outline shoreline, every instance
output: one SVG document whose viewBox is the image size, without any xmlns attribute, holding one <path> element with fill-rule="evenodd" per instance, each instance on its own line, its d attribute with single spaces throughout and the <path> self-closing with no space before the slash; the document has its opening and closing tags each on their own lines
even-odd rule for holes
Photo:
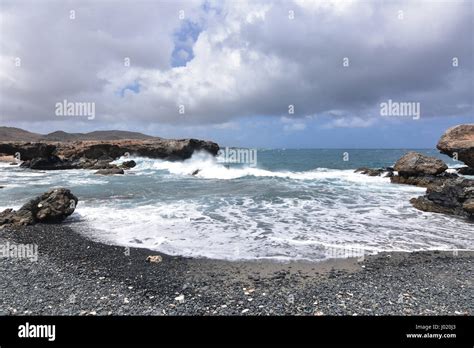
<svg viewBox="0 0 474 348">
<path fill-rule="evenodd" d="M 473 315 L 474 305 L 472 300 L 474 251 L 459 251 L 456 256 L 450 251 L 385 252 L 374 255 L 366 255 L 362 263 L 355 258 L 315 261 L 277 261 L 265 260 L 231 261 L 171 256 L 147 249 L 129 248 L 129 256 L 126 248 L 93 241 L 73 230 L 67 222 L 60 225 L 40 224 L 16 230 L 3 229 L 0 234 L 0 243 L 37 244 L 39 257 L 37 262 L 22 259 L 0 258 L 0 271 L 5 280 L 0 286 L 0 315 Z M 146 262 L 149 255 L 160 255 L 162 261 L 158 263 Z"/>
</svg>

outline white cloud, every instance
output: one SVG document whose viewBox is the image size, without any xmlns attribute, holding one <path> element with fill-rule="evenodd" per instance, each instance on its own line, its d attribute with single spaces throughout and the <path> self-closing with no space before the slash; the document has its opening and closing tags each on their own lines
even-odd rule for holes
<svg viewBox="0 0 474 348">
<path fill-rule="evenodd" d="M 381 99 L 411 99 L 415 95 L 424 106 L 424 116 L 452 115 L 472 112 L 472 52 L 467 45 L 472 39 L 472 13 L 469 2 L 434 3 L 427 7 L 416 1 L 393 3 L 333 1 L 211 1 L 205 8 L 202 1 L 176 3 L 172 2 L 51 2 L 40 4 L 31 0 L 22 2 L 3 1 L 0 5 L 2 37 L 0 43 L 0 118 L 9 121 L 47 120 L 54 121 L 54 103 L 62 99 L 97 102 L 97 122 L 140 122 L 179 124 L 226 124 L 239 117 L 259 115 L 285 116 L 289 104 L 295 105 L 295 118 L 300 120 L 283 126 L 288 131 L 301 130 L 306 127 L 304 116 L 324 113 L 368 115 Z M 182 67 L 172 67 L 170 63 L 174 45 L 174 36 L 183 24 L 178 16 L 180 10 L 184 10 L 186 20 L 196 22 L 202 29 L 192 47 L 194 58 Z M 370 117 L 341 116 L 330 123 L 331 127 L 365 127 L 374 123 Z M 136 82 L 140 87 L 139 93 L 128 91 L 122 97 L 118 91 Z M 450 63 L 453 56 L 459 57 L 460 66 L 454 69 Z M 350 67 L 342 67 L 342 57 L 349 57 Z M 76 11 L 76 20 L 68 19 L 71 7 Z M 288 19 L 288 10 L 295 10 L 295 19 Z M 21 57 L 21 67 L 15 67 L 15 57 Z M 130 58 L 131 67 L 124 67 L 124 58 Z M 178 107 L 184 105 L 185 115 L 179 114 Z M 182 59 L 189 59 L 185 51 L 180 51 Z M 403 20 L 398 19 L 399 9 L 403 9 Z"/>
<path fill-rule="evenodd" d="M 325 128 L 365 128 L 369 127 L 373 125 L 377 122 L 377 119 L 373 118 L 350 117 L 345 117 L 343 118 L 337 118 L 324 125 Z"/>
</svg>

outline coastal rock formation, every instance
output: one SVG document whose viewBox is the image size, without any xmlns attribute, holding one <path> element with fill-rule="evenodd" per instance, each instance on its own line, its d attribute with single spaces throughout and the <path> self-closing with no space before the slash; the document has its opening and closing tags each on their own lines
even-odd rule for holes
<svg viewBox="0 0 474 348">
<path fill-rule="evenodd" d="M 52 155 L 56 151 L 57 147 L 56 145 L 48 143 L 36 142 L 0 142 L 0 153 L 12 156 L 18 156 L 20 160 L 24 161 L 31 160 L 37 158 L 47 158 Z"/>
<path fill-rule="evenodd" d="M 474 218 L 474 180 L 457 178 L 455 179 L 446 180 L 440 185 L 433 184 L 428 186 L 427 190 L 425 195 L 420 197 L 411 199 L 410 201 L 415 208 L 424 211 L 457 215 Z"/>
<path fill-rule="evenodd" d="M 448 168 L 446 164 L 441 160 L 436 158 L 427 156 L 419 153 L 413 152 L 409 152 L 400 158 L 395 164 L 394 168 L 400 176 L 404 176 L 406 177 L 410 176 L 429 175 L 437 175 L 442 173 Z"/>
<path fill-rule="evenodd" d="M 470 124 L 468 125 L 461 125 L 450 128 L 445 132 L 438 142 L 437 147 L 441 153 L 445 154 L 453 158 L 457 153 L 457 159 L 463 162 L 469 167 L 474 168 L 474 124 Z"/>
<path fill-rule="evenodd" d="M 57 170 L 72 169 L 76 169 L 77 166 L 72 162 L 63 160 L 57 156 L 53 155 L 49 155 L 51 156 L 35 158 L 24 162 L 19 166 L 23 168 L 28 168 L 38 170 Z"/>
<path fill-rule="evenodd" d="M 73 213 L 79 199 L 71 193 L 70 190 L 63 188 L 57 188 L 49 191 L 31 200 L 16 211 L 8 209 L 0 213 L 0 227 L 10 226 L 15 227 L 28 225 L 32 225 L 39 222 L 50 223 L 60 222 Z"/>
<path fill-rule="evenodd" d="M 0 143 L 0 152 L 9 155 L 19 155 L 21 160 L 25 161 L 21 166 L 25 168 L 45 170 L 80 169 L 107 169 L 117 167 L 108 163 L 124 155 L 132 155 L 170 160 L 183 160 L 191 157 L 194 151 L 206 151 L 215 156 L 220 148 L 216 143 L 194 139 L 170 140 L 157 138 L 147 140 L 88 141 L 64 142 L 54 143 L 50 142 L 46 143 L 6 142 Z M 134 165 L 129 161 L 127 165 Z"/>
<path fill-rule="evenodd" d="M 190 158 L 194 151 L 206 151 L 215 156 L 219 150 L 219 146 L 216 143 L 194 139 L 171 140 L 161 139 L 156 139 L 152 140 L 130 140 L 110 141 L 106 142 L 100 141 L 88 141 L 68 143 L 62 143 L 57 150 L 58 156 L 71 159 L 81 158 L 94 159 L 116 159 L 127 154 L 145 157 L 172 160 L 182 160 Z"/>
<path fill-rule="evenodd" d="M 448 179 L 453 179 L 458 177 L 458 175 L 454 173 L 447 173 L 445 172 L 439 175 L 430 175 L 408 176 L 393 175 L 390 179 L 392 183 L 401 184 L 412 185 L 420 187 L 427 187 L 431 185 L 440 185 Z"/>
</svg>

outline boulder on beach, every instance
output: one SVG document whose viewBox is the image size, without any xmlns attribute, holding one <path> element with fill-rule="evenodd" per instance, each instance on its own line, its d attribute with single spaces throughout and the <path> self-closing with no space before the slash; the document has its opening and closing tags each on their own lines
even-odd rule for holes
<svg viewBox="0 0 474 348">
<path fill-rule="evenodd" d="M 437 147 L 441 153 L 445 154 L 451 157 L 457 157 L 458 160 L 464 162 L 468 167 L 474 168 L 474 124 L 470 124 L 466 125 L 459 125 L 448 129 L 439 140 Z"/>
<path fill-rule="evenodd" d="M 63 188 L 57 188 L 49 191 L 31 200 L 16 211 L 8 209 L 0 213 L 0 227 L 11 226 L 16 227 L 35 224 L 40 222 L 49 223 L 53 223 L 60 222 L 73 213 L 78 202 L 78 198 L 71 193 L 70 190 Z"/>
<path fill-rule="evenodd" d="M 433 175 L 437 175 L 442 173 L 448 168 L 446 164 L 441 160 L 434 157 L 427 156 L 416 152 L 409 152 L 400 158 L 395 164 L 394 168 L 400 176 L 410 176 Z"/>
</svg>

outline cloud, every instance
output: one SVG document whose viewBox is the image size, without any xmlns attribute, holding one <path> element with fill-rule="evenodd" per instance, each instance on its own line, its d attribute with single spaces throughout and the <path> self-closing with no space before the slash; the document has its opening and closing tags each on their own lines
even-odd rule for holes
<svg viewBox="0 0 474 348">
<path fill-rule="evenodd" d="M 331 122 L 330 127 L 369 127 L 381 100 L 415 101 L 422 103 L 423 117 L 465 115 L 472 113 L 473 88 L 472 7 L 469 1 L 430 3 L 429 7 L 422 1 L 380 2 L 328 1 L 218 1 L 152 2 L 148 1 L 66 2 L 54 1 L 43 4 L 31 1 L 2 1 L 0 5 L 2 37 L 0 44 L 0 119 L 6 121 L 56 121 L 53 105 L 60 100 L 96 102 L 96 122 L 103 124 L 128 122 L 177 125 L 208 124 L 231 124 L 236 118 L 258 116 L 282 117 L 286 115 L 290 104 L 295 106 L 294 123 L 284 125 L 288 131 L 304 129 L 306 115 L 338 114 L 343 115 Z M 75 10 L 75 19 L 70 18 L 70 10 Z M 17 58 L 21 58 L 21 66 L 15 66 Z M 460 63 L 453 67 L 454 57 Z M 128 57 L 130 65 L 123 64 Z"/>
<path fill-rule="evenodd" d="M 350 117 L 345 117 L 341 118 L 337 118 L 324 125 L 325 128 L 366 128 L 374 125 L 377 121 L 377 119 L 373 118 Z"/>
</svg>

